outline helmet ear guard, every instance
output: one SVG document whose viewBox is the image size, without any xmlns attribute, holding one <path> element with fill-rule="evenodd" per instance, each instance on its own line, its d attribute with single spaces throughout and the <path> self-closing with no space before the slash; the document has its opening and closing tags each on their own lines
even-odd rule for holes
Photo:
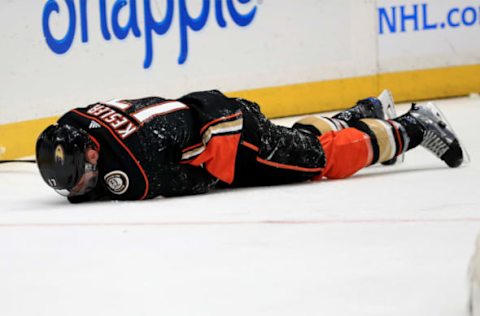
<svg viewBox="0 0 480 316">
<path fill-rule="evenodd" d="M 62 125 L 54 124 L 46 128 L 41 134 L 37 140 L 36 145 L 36 156 L 38 168 L 43 179 L 49 186 L 58 191 L 68 191 L 74 188 L 86 172 L 86 165 L 89 165 L 85 157 L 85 151 L 89 146 L 96 147 L 95 144 L 84 130 L 68 125 Z"/>
</svg>

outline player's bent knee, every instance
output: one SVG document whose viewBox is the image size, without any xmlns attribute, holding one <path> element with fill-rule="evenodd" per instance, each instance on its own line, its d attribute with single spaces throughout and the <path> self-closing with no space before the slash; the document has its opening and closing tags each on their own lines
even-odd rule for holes
<svg viewBox="0 0 480 316">
<path fill-rule="evenodd" d="M 361 169 L 369 165 L 373 158 L 373 152 L 370 137 L 366 134 L 354 128 L 350 128 L 337 132 L 330 132 L 319 137 L 321 143 L 324 149 L 327 163 L 324 171 L 322 175 L 330 179 L 340 179 L 349 177 Z"/>
</svg>

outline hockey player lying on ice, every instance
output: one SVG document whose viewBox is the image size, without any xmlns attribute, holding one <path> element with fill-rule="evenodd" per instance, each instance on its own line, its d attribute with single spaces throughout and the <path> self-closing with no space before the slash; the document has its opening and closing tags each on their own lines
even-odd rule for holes
<svg viewBox="0 0 480 316">
<path fill-rule="evenodd" d="M 177 100 L 168 100 L 158 97 L 129 100 L 114 100 L 71 110 L 41 134 L 36 145 L 36 154 L 39 170 L 46 183 L 74 203 L 97 200 L 140 200 L 163 196 L 176 196 L 205 193 L 215 188 L 282 184 L 326 178 L 345 178 L 372 164 L 393 162 L 397 156 L 420 145 L 430 150 L 450 167 L 457 167 L 463 163 L 462 150 L 455 134 L 434 105 L 413 106 L 408 113 L 395 118 L 393 103 L 389 92 L 385 91 L 380 97 L 361 100 L 353 107 L 332 117 L 307 117 L 299 121 L 291 128 L 275 125 L 263 116 L 257 104 L 243 99 L 228 98 L 218 91 L 194 92 Z"/>
</svg>

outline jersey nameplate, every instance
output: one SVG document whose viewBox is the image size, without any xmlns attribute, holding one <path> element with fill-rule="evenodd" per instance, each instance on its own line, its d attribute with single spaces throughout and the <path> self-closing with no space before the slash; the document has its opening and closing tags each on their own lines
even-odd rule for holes
<svg viewBox="0 0 480 316">
<path fill-rule="evenodd" d="M 98 104 L 88 110 L 87 113 L 98 118 L 112 128 L 118 136 L 124 139 L 136 131 L 137 127 L 127 119 L 124 115 L 117 112 L 113 109 L 104 105 Z"/>
</svg>

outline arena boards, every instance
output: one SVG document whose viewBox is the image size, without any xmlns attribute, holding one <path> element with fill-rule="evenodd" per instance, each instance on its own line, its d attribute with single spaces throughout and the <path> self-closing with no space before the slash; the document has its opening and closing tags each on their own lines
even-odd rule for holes
<svg viewBox="0 0 480 316">
<path fill-rule="evenodd" d="M 152 95 L 175 98 L 194 90 L 219 89 L 233 96 L 240 96 L 257 101 L 270 118 L 339 109 L 350 105 L 361 97 L 379 94 L 385 87 L 392 90 L 397 102 L 465 95 L 480 90 L 480 21 L 480 8 L 478 0 L 440 0 L 426 3 L 416 0 L 387 0 L 365 1 L 350 0 L 293 2 L 289 0 L 206 0 L 200 1 L 168 0 L 89 1 L 79 0 L 61 0 L 31 1 L 8 1 L 0 4 L 0 37 L 2 44 L 0 63 L 0 159 L 9 159 L 32 154 L 35 138 L 43 127 L 71 108 L 116 98 L 135 98 Z"/>
</svg>

